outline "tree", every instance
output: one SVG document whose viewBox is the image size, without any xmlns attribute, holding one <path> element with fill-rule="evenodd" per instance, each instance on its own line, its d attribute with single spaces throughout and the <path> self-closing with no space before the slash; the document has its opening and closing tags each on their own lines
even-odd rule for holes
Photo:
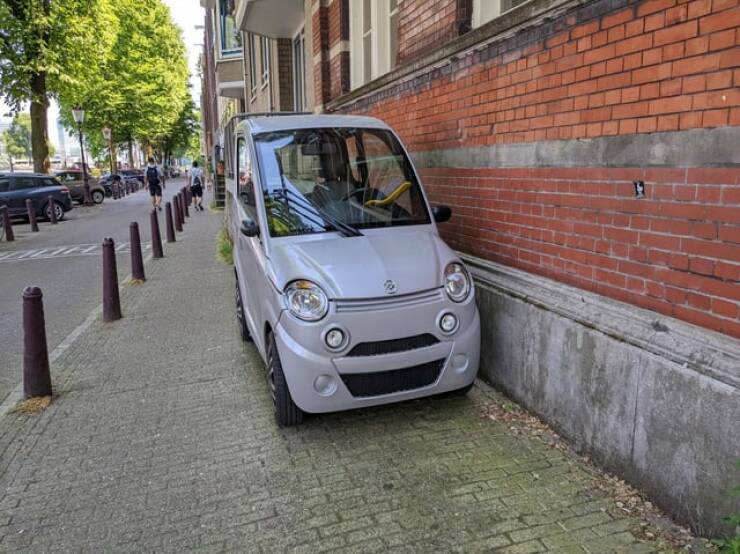
<svg viewBox="0 0 740 554">
<path fill-rule="evenodd" d="M 115 22 L 108 0 L 0 0 L 0 90 L 7 104 L 18 112 L 22 104 L 30 102 L 34 171 L 46 172 L 49 166 L 48 149 L 47 110 L 50 96 L 55 96 L 86 81 L 97 72 L 115 34 Z"/>
<path fill-rule="evenodd" d="M 173 124 L 168 133 L 164 138 L 161 145 L 162 149 L 163 158 L 168 161 L 173 157 L 182 157 L 187 154 L 191 147 L 194 137 L 199 140 L 198 132 L 200 125 L 200 116 L 191 99 L 179 113 L 177 121 Z"/>
<path fill-rule="evenodd" d="M 184 43 L 179 28 L 173 23 L 170 11 L 162 1 L 118 0 L 112 4 L 113 13 L 118 23 L 116 37 L 98 73 L 82 87 L 70 88 L 59 96 L 63 123 L 71 128 L 71 107 L 79 103 L 87 110 L 84 128 L 91 153 L 101 153 L 107 149 L 107 142 L 102 138 L 101 129 L 106 126 L 112 128 L 113 144 L 128 144 L 130 156 L 134 140 L 154 144 L 162 142 L 175 124 L 189 100 L 187 84 L 188 72 Z"/>
<path fill-rule="evenodd" d="M 32 155 L 31 122 L 30 115 L 25 113 L 19 113 L 15 115 L 9 128 L 4 131 L 3 138 L 10 163 L 11 171 L 13 167 L 13 159 L 22 158 L 31 159 Z"/>
</svg>

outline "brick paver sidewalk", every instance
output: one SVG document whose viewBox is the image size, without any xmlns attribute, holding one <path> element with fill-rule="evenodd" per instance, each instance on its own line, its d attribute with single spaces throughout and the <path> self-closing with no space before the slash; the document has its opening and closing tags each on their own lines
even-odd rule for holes
<svg viewBox="0 0 740 554">
<path fill-rule="evenodd" d="M 221 223 L 218 215 L 206 212 L 191 215 L 186 233 L 175 245 L 166 245 L 166 258 L 147 263 L 148 283 L 122 289 L 123 320 L 107 326 L 99 321 L 81 335 L 52 368 L 58 398 L 46 411 L 36 416 L 8 415 L 0 423 L 0 551 L 204 551 L 272 552 L 290 550 L 311 553 L 335 548 L 341 552 L 470 552 L 490 550 L 504 552 L 651 552 L 656 546 L 638 541 L 631 531 L 638 522 L 621 516 L 612 503 L 591 490 L 591 475 L 570 456 L 529 435 L 512 433 L 508 424 L 482 417 L 484 404 L 496 400 L 486 387 L 477 387 L 469 398 L 436 398 L 389 407 L 314 417 L 301 427 L 281 431 L 274 423 L 264 368 L 253 347 L 241 344 L 233 314 L 233 270 L 215 259 L 214 237 Z"/>
</svg>

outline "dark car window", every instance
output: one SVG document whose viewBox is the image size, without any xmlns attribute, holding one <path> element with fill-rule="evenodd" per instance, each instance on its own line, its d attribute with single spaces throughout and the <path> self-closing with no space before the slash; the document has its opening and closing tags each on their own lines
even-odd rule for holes
<svg viewBox="0 0 740 554">
<path fill-rule="evenodd" d="M 21 190 L 33 188 L 39 186 L 37 180 L 29 177 L 15 177 L 11 182 L 10 190 Z"/>
<path fill-rule="evenodd" d="M 9 181 L 7 178 L 3 178 L 1 179 L 0 180 L 0 192 L 7 192 L 9 189 Z"/>
<path fill-rule="evenodd" d="M 49 187 L 53 187 L 60 186 L 60 184 L 54 179 L 50 179 L 46 178 L 48 179 L 43 179 L 43 186 Z"/>
</svg>

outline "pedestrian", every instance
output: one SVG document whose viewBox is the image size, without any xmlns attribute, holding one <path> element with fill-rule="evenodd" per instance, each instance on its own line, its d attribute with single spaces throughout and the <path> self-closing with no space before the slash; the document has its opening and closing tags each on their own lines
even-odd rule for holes
<svg viewBox="0 0 740 554">
<path fill-rule="evenodd" d="M 204 175 L 202 169 L 198 165 L 198 161 L 193 161 L 192 168 L 189 175 L 189 183 L 192 196 L 193 206 L 195 210 L 205 211 L 202 205 L 203 193 L 203 187 Z"/>
<path fill-rule="evenodd" d="M 148 157 L 148 164 L 144 173 L 145 183 L 148 187 L 152 201 L 153 208 L 162 211 L 161 205 L 162 193 L 162 186 L 163 176 L 162 172 L 157 166 L 153 157 Z"/>
</svg>

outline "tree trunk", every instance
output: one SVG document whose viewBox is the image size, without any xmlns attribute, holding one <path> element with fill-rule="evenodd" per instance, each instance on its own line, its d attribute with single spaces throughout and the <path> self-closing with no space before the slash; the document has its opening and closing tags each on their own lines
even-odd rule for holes
<svg viewBox="0 0 740 554">
<path fill-rule="evenodd" d="M 128 143 L 128 161 L 130 168 L 134 168 L 135 167 L 133 151 L 133 140 L 129 138 Z"/>
<path fill-rule="evenodd" d="M 31 136 L 33 159 L 34 172 L 39 173 L 47 173 L 50 167 L 48 141 L 47 116 L 48 103 L 45 72 L 40 72 L 31 78 L 32 99 L 30 108 L 31 124 Z"/>
</svg>

